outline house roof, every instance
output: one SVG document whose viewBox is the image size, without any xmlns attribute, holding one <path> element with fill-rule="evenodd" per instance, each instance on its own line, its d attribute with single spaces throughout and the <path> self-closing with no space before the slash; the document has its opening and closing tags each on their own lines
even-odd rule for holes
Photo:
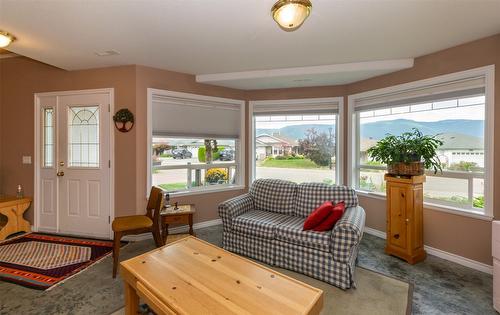
<svg viewBox="0 0 500 315">
<path fill-rule="evenodd" d="M 297 141 L 287 137 L 279 135 L 274 135 L 262 134 L 256 137 L 256 141 L 258 144 L 265 145 L 273 145 L 290 146 L 294 146 L 298 145 Z"/>
<path fill-rule="evenodd" d="M 482 138 L 463 134 L 457 133 L 444 133 L 436 136 L 436 138 L 444 142 L 444 144 L 438 149 L 443 150 L 484 150 L 484 142 Z"/>
</svg>

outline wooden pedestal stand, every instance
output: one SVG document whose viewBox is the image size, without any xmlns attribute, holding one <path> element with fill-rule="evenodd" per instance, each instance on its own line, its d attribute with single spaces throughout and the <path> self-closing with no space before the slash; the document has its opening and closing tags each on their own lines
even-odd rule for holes
<svg viewBox="0 0 500 315">
<path fill-rule="evenodd" d="M 385 179 L 387 183 L 386 191 L 387 195 L 387 242 L 385 252 L 390 255 L 396 256 L 405 260 L 410 264 L 414 264 L 423 260 L 426 258 L 423 241 L 423 184 L 425 181 L 425 175 L 406 177 L 397 177 L 386 174 Z"/>
</svg>

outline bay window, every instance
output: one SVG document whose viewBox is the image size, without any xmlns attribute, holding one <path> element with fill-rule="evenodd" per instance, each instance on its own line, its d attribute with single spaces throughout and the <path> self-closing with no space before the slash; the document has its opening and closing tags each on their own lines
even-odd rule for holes
<svg viewBox="0 0 500 315">
<path fill-rule="evenodd" d="M 490 193 L 492 161 L 489 157 L 492 138 L 492 117 L 488 117 L 492 110 L 492 89 L 488 88 L 490 72 L 483 68 L 478 70 L 440 77 L 433 80 L 426 80 L 384 90 L 364 93 L 349 97 L 351 108 L 351 177 L 351 183 L 357 190 L 371 194 L 385 194 L 385 184 L 383 176 L 386 171 L 386 165 L 382 165 L 369 157 L 367 150 L 388 134 L 399 135 L 415 128 L 427 135 L 434 135 L 444 143 L 437 152 L 443 168 L 443 172 L 426 171 L 426 181 L 424 185 L 424 200 L 428 205 L 484 215 L 491 215 L 491 199 Z"/>
<path fill-rule="evenodd" d="M 149 171 L 149 185 L 159 186 L 168 192 L 176 194 L 185 194 L 242 188 L 244 173 L 242 147 L 241 139 L 244 135 L 244 101 L 202 96 L 190 94 L 158 90 L 148 89 L 149 98 L 148 105 L 150 134 L 148 143 L 149 157 L 148 165 Z"/>
</svg>

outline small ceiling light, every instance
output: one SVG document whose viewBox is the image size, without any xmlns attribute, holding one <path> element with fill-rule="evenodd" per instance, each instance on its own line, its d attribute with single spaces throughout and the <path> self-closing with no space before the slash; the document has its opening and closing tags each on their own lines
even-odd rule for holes
<svg viewBox="0 0 500 315">
<path fill-rule="evenodd" d="M 286 31 L 293 31 L 299 28 L 310 14 L 312 7 L 312 3 L 308 0 L 278 0 L 273 6 L 271 10 L 273 18 L 282 29 Z"/>
<path fill-rule="evenodd" d="M 12 35 L 4 31 L 0 30 L 0 48 L 4 48 L 11 44 L 12 42 L 16 40 L 16 38 Z"/>
</svg>

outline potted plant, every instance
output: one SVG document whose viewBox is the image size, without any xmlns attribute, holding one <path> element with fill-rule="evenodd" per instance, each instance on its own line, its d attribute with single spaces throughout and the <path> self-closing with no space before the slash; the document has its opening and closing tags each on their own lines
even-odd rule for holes
<svg viewBox="0 0 500 315">
<path fill-rule="evenodd" d="M 435 173 L 442 170 L 442 166 L 436 151 L 443 143 L 442 141 L 433 136 L 423 135 L 418 129 L 414 128 L 411 132 L 406 132 L 398 136 L 389 134 L 384 138 L 377 142 L 377 144 L 367 150 L 367 154 L 374 160 L 387 165 L 388 173 L 392 175 L 405 176 L 423 175 L 426 169 L 433 169 Z"/>
</svg>

